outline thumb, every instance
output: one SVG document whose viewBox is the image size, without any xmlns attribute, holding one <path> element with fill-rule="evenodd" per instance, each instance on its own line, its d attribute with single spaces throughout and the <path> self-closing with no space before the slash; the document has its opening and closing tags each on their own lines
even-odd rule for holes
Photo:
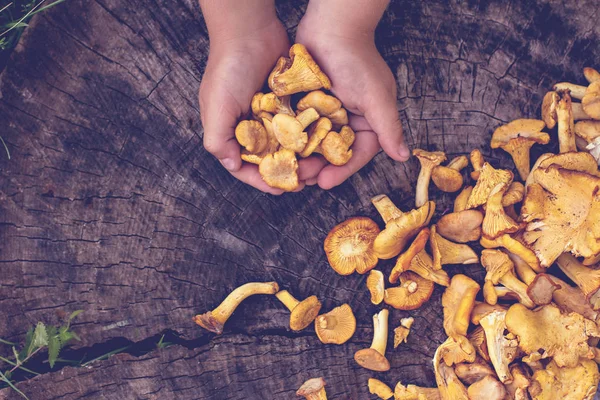
<svg viewBox="0 0 600 400">
<path fill-rule="evenodd" d="M 379 93 L 372 98 L 376 99 L 370 103 L 364 113 L 366 120 L 377 135 L 380 145 L 386 154 L 393 159 L 399 161 L 406 161 L 410 156 L 410 152 L 404 140 L 403 131 L 396 104 L 395 97 L 389 96 L 382 97 Z"/>
<path fill-rule="evenodd" d="M 200 94 L 200 112 L 204 131 L 203 138 L 203 144 L 205 149 L 216 157 L 226 169 L 232 172 L 238 171 L 241 167 L 240 146 L 235 137 L 235 129 L 239 114 L 231 104 L 235 104 L 226 93 L 211 93 L 210 98 L 208 100 L 201 89 Z"/>
</svg>

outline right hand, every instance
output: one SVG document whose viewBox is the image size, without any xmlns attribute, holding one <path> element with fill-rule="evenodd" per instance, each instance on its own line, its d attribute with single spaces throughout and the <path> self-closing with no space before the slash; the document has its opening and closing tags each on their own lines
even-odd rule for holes
<svg viewBox="0 0 600 400">
<path fill-rule="evenodd" d="M 255 31 L 223 40 L 211 37 L 208 63 L 200 85 L 199 98 L 201 117 L 204 130 L 204 148 L 215 156 L 234 177 L 264 192 L 275 194 L 284 193 L 279 189 L 271 188 L 262 179 L 256 165 L 243 163 L 240 157 L 240 147 L 235 137 L 235 128 L 238 122 L 248 114 L 253 95 L 261 89 L 278 58 L 287 55 L 289 48 L 289 43 L 286 31 L 279 20 L 274 20 L 272 23 Z M 304 187 L 304 183 L 300 182 L 299 191 Z M 306 178 L 299 174 L 302 181 Z M 313 176 L 317 175 L 319 171 L 315 171 Z"/>
</svg>

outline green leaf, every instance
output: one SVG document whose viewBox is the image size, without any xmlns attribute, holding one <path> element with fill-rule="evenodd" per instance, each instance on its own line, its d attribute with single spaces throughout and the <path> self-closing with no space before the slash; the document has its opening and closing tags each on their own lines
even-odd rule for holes
<svg viewBox="0 0 600 400">
<path fill-rule="evenodd" d="M 48 360 L 51 368 L 53 368 L 56 361 L 58 357 L 61 347 L 61 342 L 58 335 L 57 328 L 54 326 L 48 326 L 46 330 L 47 330 L 48 344 Z"/>
<path fill-rule="evenodd" d="M 85 310 L 74 310 L 69 316 L 67 320 L 67 328 L 70 327 L 70 322 Z"/>
<path fill-rule="evenodd" d="M 35 329 L 33 336 L 32 346 L 35 348 L 43 347 L 48 345 L 48 336 L 46 331 L 46 327 L 43 322 L 38 322 Z"/>
<path fill-rule="evenodd" d="M 24 359 L 30 354 L 33 352 L 33 339 L 34 333 L 33 328 L 29 328 L 29 329 L 26 334 L 25 344 L 24 347 L 19 354 L 20 359 Z"/>
<path fill-rule="evenodd" d="M 29 400 L 28 397 L 15 386 L 14 385 L 7 376 L 0 371 L 0 380 L 5 382 L 10 387 L 24 398 L 28 400 Z"/>
<path fill-rule="evenodd" d="M 29 25 L 26 23 L 17 21 L 13 21 L 5 25 L 6 28 L 16 29 L 17 28 L 26 27 Z"/>
<path fill-rule="evenodd" d="M 14 347 L 16 346 L 12 346 L 12 350 L 15 357 L 15 362 L 18 364 L 20 364 L 20 361 L 19 354 L 16 348 Z"/>
<path fill-rule="evenodd" d="M 67 326 L 61 326 L 59 329 L 58 333 L 58 337 L 63 347 L 74 338 L 73 333 L 69 331 Z"/>
</svg>

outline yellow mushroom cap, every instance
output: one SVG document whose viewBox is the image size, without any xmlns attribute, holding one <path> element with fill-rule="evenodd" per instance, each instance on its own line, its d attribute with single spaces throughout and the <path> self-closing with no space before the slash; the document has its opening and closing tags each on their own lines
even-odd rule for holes
<svg viewBox="0 0 600 400">
<path fill-rule="evenodd" d="M 390 399 L 395 396 L 390 387 L 381 381 L 373 378 L 369 378 L 368 383 L 369 392 L 376 395 L 381 399 L 386 400 Z"/>
<path fill-rule="evenodd" d="M 446 214 L 437 222 L 437 232 L 445 238 L 455 242 L 464 243 L 478 240 L 481 236 L 481 227 L 484 217 L 484 216 L 479 210 L 464 210 L 458 212 Z"/>
<path fill-rule="evenodd" d="M 384 302 L 389 305 L 397 309 L 404 310 L 414 310 L 422 306 L 432 295 L 434 287 L 434 283 L 411 271 L 407 271 L 400 274 L 400 286 L 389 288 L 385 290 L 384 297 Z"/>
<path fill-rule="evenodd" d="M 356 352 L 354 356 L 355 361 L 362 367 L 371 370 L 380 372 L 384 372 L 390 370 L 390 366 L 389 362 L 385 356 L 381 354 L 376 350 L 372 348 L 366 348 Z"/>
<path fill-rule="evenodd" d="M 296 395 L 305 397 L 312 395 L 316 395 L 321 392 L 321 396 L 314 398 L 320 400 L 326 400 L 326 397 L 324 397 L 324 388 L 326 384 L 325 380 L 321 377 L 319 378 L 313 378 L 308 380 L 297 390 Z"/>
<path fill-rule="evenodd" d="M 297 172 L 298 164 L 295 153 L 293 151 L 286 149 L 281 149 L 274 153 L 266 155 L 260 162 L 259 167 L 259 172 L 263 180 L 270 186 L 275 188 L 279 188 L 285 191 L 294 191 L 299 185 Z"/>
<path fill-rule="evenodd" d="M 332 131 L 329 132 L 322 141 L 319 147 L 320 151 L 327 161 L 334 165 L 339 166 L 345 165 L 349 161 L 353 154 L 350 148 L 356 138 L 354 132 L 348 125 L 342 127 L 339 133 Z"/>
<path fill-rule="evenodd" d="M 371 219 L 364 217 L 355 217 L 349 219 L 333 228 L 329 233 L 324 242 L 324 249 L 331 267 L 340 275 L 349 275 L 356 271 L 361 274 L 368 272 L 376 266 L 378 259 L 373 250 L 373 243 L 380 231 L 378 225 Z"/>
<path fill-rule="evenodd" d="M 432 179 L 434 183 L 440 190 L 444 192 L 451 193 L 458 191 L 462 186 L 464 181 L 462 174 L 458 170 L 444 166 L 436 166 L 433 170 L 432 175 Z"/>
<path fill-rule="evenodd" d="M 314 321 L 318 314 L 320 310 L 322 305 L 316 296 L 310 296 L 304 300 L 299 303 L 291 312 L 290 321 L 290 328 L 295 331 L 299 331 L 304 329 Z"/>
<path fill-rule="evenodd" d="M 561 97 L 554 91 L 550 91 L 546 93 L 543 99 L 542 106 L 542 119 L 548 128 L 548 129 L 552 129 L 556 126 L 557 120 L 557 114 L 556 109 Z"/>
<path fill-rule="evenodd" d="M 342 106 L 342 102 L 335 97 L 327 94 L 320 90 L 314 90 L 307 94 L 297 102 L 297 110 L 302 111 L 308 108 L 315 108 L 320 115 L 324 116 L 328 116 L 338 111 Z"/>
<path fill-rule="evenodd" d="M 325 117 L 321 117 L 314 123 L 310 125 L 308 132 L 308 141 L 305 147 L 300 154 L 302 158 L 303 157 L 307 157 L 311 155 L 320 145 L 323 140 L 328 134 L 332 128 L 332 124 L 330 120 Z"/>
<path fill-rule="evenodd" d="M 306 92 L 322 88 L 331 89 L 331 83 L 329 79 L 321 70 L 304 45 L 297 43 L 289 49 L 289 59 L 284 58 L 280 58 L 275 67 L 269 76 L 268 83 L 271 90 L 278 96 L 283 96 L 301 92 Z"/>
<path fill-rule="evenodd" d="M 509 171 L 500 169 L 496 169 L 486 162 L 483 166 L 480 172 L 480 175 L 467 203 L 466 209 L 470 209 L 475 208 L 486 203 L 493 189 L 500 184 L 510 185 L 513 179 L 513 174 Z"/>
<path fill-rule="evenodd" d="M 315 329 L 317 336 L 322 343 L 327 344 L 342 344 L 349 340 L 355 332 L 356 326 L 356 320 L 351 308 L 348 304 L 343 304 L 327 313 L 319 316 L 315 320 Z"/>
<path fill-rule="evenodd" d="M 235 131 L 235 135 L 238 142 L 241 145 L 248 151 L 252 153 L 260 153 L 267 147 L 268 141 L 267 131 L 266 131 L 264 126 L 258 121 L 250 120 L 244 120 L 237 125 Z"/>
<path fill-rule="evenodd" d="M 583 97 L 582 102 L 583 108 L 586 114 L 595 119 L 600 119 L 600 81 L 595 81 L 590 84 L 587 88 Z"/>
<path fill-rule="evenodd" d="M 366 284 L 371 296 L 371 302 L 376 305 L 380 304 L 383 300 L 385 287 L 384 284 L 384 276 L 382 272 L 377 270 L 371 270 L 368 277 L 367 276 Z"/>
</svg>

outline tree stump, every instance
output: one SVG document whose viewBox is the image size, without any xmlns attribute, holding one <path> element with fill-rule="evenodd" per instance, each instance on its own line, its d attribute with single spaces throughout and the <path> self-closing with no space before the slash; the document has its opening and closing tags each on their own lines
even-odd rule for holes
<svg viewBox="0 0 600 400">
<path fill-rule="evenodd" d="M 369 345 L 372 333 L 371 317 L 379 308 L 370 303 L 363 276 L 340 277 L 329 267 L 321 245 L 329 229 L 346 218 L 362 214 L 379 220 L 369 198 L 385 192 L 405 210 L 412 206 L 418 165 L 414 160 L 402 165 L 381 154 L 346 183 L 328 192 L 313 187 L 279 197 L 267 196 L 233 179 L 204 148 L 196 95 L 208 55 L 208 36 L 195 0 L 156 1 L 72 0 L 35 17 L 0 78 L 0 126 L 13 158 L 2 157 L 0 187 L 0 320 L 0 338 L 20 341 L 28 327 L 39 321 L 55 324 L 61 314 L 84 308 L 73 327 L 83 339 L 74 346 L 83 349 L 117 339 L 135 343 L 171 329 L 186 342 L 138 357 L 125 354 L 82 368 L 66 367 L 17 384 L 31 399 L 122 398 L 171 399 L 289 399 L 307 378 L 324 376 L 331 399 L 368 399 L 367 378 L 376 376 L 392 386 L 399 380 L 424 386 L 435 386 L 431 360 L 435 349 L 444 339 L 439 286 L 428 304 L 413 312 L 391 311 L 390 327 L 397 326 L 401 317 L 412 315 L 416 320 L 407 344 L 389 352 L 392 371 L 376 375 L 355 365 L 353 352 Z M 493 128 L 514 118 L 538 116 L 542 97 L 555 81 L 583 82 L 582 67 L 600 65 L 599 9 L 595 0 L 459 1 L 393 1 L 376 32 L 377 45 L 397 77 L 399 110 L 409 146 L 446 151 L 450 158 L 478 147 L 494 165 L 513 168 L 507 155 L 488 146 Z M 289 312 L 272 296 L 253 297 L 241 305 L 218 338 L 193 324 L 192 315 L 212 309 L 234 288 L 246 282 L 274 280 L 298 297 L 318 295 L 325 311 L 349 302 L 358 320 L 357 334 L 345 346 L 321 345 L 311 327 L 297 334 L 288 329 Z M 279 1 L 278 14 L 293 35 L 307 2 Z M 450 274 L 461 272 L 482 280 L 482 267 L 449 267 Z M 437 218 L 452 204 L 449 195 L 433 194 L 438 201 Z M 13 391 L 3 389 L 0 398 L 19 398 Z M 381 269 L 389 273 L 391 262 L 381 262 Z"/>
</svg>

